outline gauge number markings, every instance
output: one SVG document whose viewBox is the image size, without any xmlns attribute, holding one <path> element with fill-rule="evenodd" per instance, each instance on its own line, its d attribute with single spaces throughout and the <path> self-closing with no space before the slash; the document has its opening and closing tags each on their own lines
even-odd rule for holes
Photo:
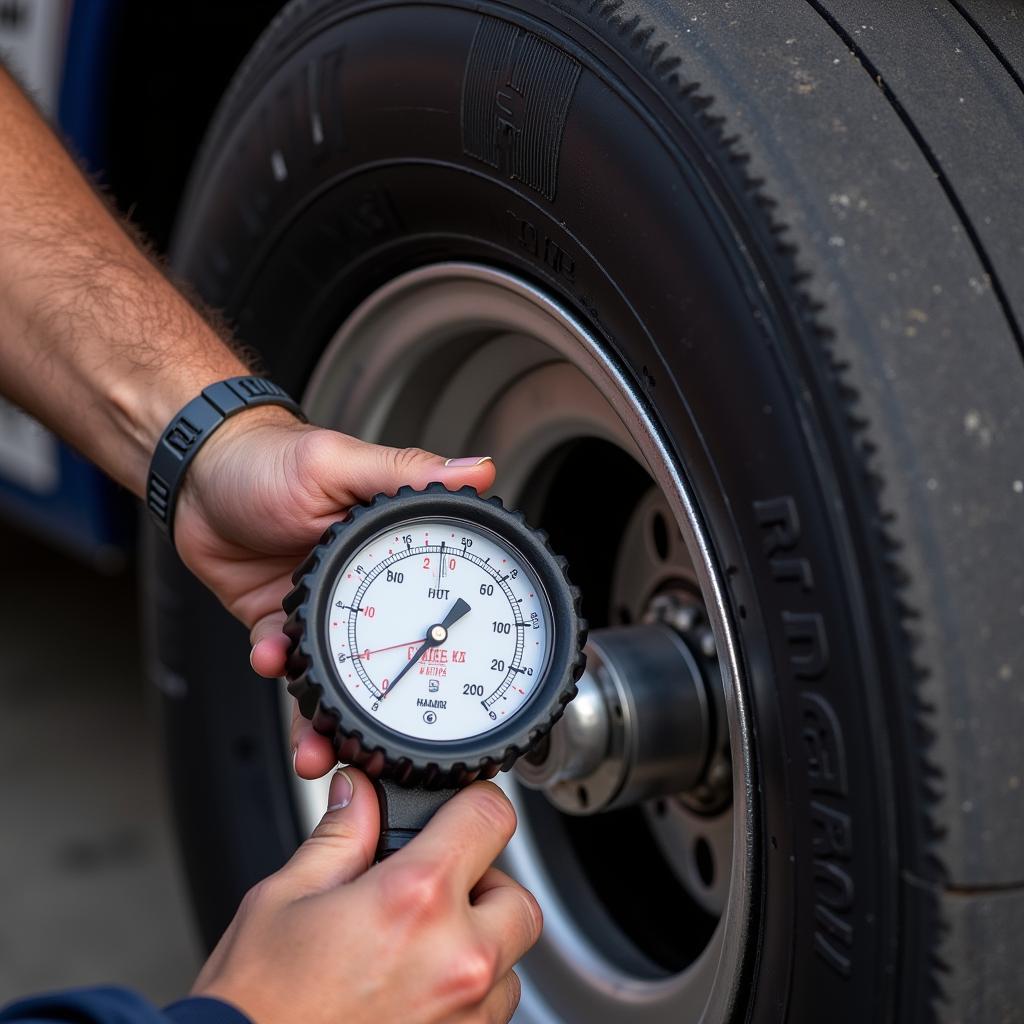
<svg viewBox="0 0 1024 1024">
<path fill-rule="evenodd" d="M 364 607 L 364 600 L 370 587 L 397 563 L 435 554 L 439 559 L 438 582 L 455 569 L 448 560 L 463 559 L 483 571 L 500 589 L 512 613 L 512 623 L 501 623 L 509 628 L 495 631 L 506 636 L 512 633 L 515 639 L 513 654 L 499 684 L 479 703 L 493 721 L 498 718 L 494 706 L 500 701 L 506 701 L 511 686 L 525 696 L 526 691 L 514 684 L 515 676 L 523 674 L 533 677 L 534 669 L 522 667 L 527 629 L 541 629 L 541 619 L 537 617 L 528 622 L 521 616 L 520 609 L 523 599 L 516 596 L 508 580 L 518 578 L 518 567 L 506 572 L 491 563 L 491 557 L 484 558 L 472 553 L 467 545 L 427 542 L 414 546 L 407 537 L 405 546 L 397 551 L 389 550 L 388 556 L 377 562 L 368 570 L 361 564 L 353 569 L 360 581 L 356 593 L 346 602 L 337 600 L 334 605 L 352 612 L 344 622 L 348 639 L 348 654 L 339 654 L 339 660 L 352 662 L 358 675 L 374 699 L 371 711 L 378 712 L 386 688 L 376 686 L 363 663 L 373 654 L 368 649 L 365 657 L 360 651 L 357 636 L 359 613 L 367 614 L 371 606 Z M 470 686 L 483 688 L 482 683 L 467 684 L 463 692 L 469 691 Z M 404 579 L 393 581 L 400 586 L 406 585 Z M 415 578 L 411 573 L 408 582 L 412 583 Z M 440 597 L 441 588 L 437 587 L 436 596 Z M 431 624 L 423 623 L 421 627 L 425 629 Z M 492 667 L 502 660 L 494 659 Z M 423 569 L 429 568 L 425 560 Z M 351 579 L 352 571 L 346 577 Z"/>
</svg>

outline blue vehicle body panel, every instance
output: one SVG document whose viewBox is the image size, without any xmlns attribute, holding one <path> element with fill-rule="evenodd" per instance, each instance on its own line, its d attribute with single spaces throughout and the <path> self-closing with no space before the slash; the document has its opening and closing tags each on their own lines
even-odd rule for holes
<svg viewBox="0 0 1024 1024">
<path fill-rule="evenodd" d="M 73 144 L 77 154 L 92 172 L 102 172 L 106 155 L 106 140 L 109 82 L 114 34 L 120 9 L 124 0 L 78 0 L 73 7 L 68 31 L 57 113 L 59 124 Z"/>
<path fill-rule="evenodd" d="M 102 568 L 116 569 L 124 562 L 132 540 L 135 517 L 132 499 L 100 473 L 94 466 L 65 445 L 60 444 L 58 450 L 59 489 L 48 495 L 35 494 L 0 476 L 0 506 L 7 518 Z"/>
</svg>

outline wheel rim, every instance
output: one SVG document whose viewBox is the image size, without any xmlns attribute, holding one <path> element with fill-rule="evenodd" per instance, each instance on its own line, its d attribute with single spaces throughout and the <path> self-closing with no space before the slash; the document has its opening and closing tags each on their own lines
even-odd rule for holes
<svg viewBox="0 0 1024 1024">
<path fill-rule="evenodd" d="M 559 468 L 556 456 L 583 442 L 602 446 L 643 468 L 655 486 L 637 508 L 622 545 L 637 547 L 637 525 L 653 513 L 672 517 L 672 557 L 662 558 L 662 576 L 685 579 L 699 593 L 716 646 L 732 759 L 732 805 L 712 819 L 702 819 L 670 798 L 643 807 L 641 819 L 680 884 L 694 890 L 697 905 L 719 917 L 702 948 L 677 970 L 653 963 L 603 907 L 590 884 L 576 885 L 572 845 L 555 839 L 561 815 L 508 776 L 500 781 L 519 812 L 520 825 L 503 865 L 537 895 L 545 911 L 545 935 L 520 967 L 524 996 L 515 1020 L 524 1024 L 551 1024 L 562 1020 L 668 1022 L 727 1019 L 740 986 L 753 900 L 753 787 L 747 707 L 721 584 L 692 494 L 644 400 L 591 333 L 565 309 L 528 283 L 503 271 L 476 264 L 442 262 L 397 277 L 365 299 L 328 343 L 303 398 L 310 419 L 379 443 L 419 446 L 443 453 L 487 452 L 500 468 L 496 491 L 536 519 Z M 636 613 L 662 581 L 616 567 L 610 582 L 611 605 Z M 295 796 L 303 829 L 311 830 L 326 805 L 326 782 L 295 781 Z M 712 857 L 714 880 L 706 883 L 706 855 Z"/>
</svg>

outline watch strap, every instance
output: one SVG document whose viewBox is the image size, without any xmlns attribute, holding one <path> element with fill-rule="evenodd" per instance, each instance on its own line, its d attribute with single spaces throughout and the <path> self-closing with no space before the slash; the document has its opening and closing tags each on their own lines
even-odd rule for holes
<svg viewBox="0 0 1024 1024">
<path fill-rule="evenodd" d="M 149 467 L 146 492 L 146 504 L 159 529 L 172 539 L 176 501 L 188 467 L 202 446 L 227 419 L 248 408 L 266 405 L 281 405 L 305 423 L 306 418 L 298 404 L 280 386 L 265 378 L 254 376 L 237 376 L 210 385 L 180 410 L 167 426 L 158 442 Z"/>
</svg>

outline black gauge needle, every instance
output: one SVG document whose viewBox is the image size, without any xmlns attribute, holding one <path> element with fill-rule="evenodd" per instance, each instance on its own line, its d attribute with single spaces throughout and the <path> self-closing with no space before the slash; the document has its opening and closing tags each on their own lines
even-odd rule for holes
<svg viewBox="0 0 1024 1024">
<path fill-rule="evenodd" d="M 394 689 L 396 685 L 429 648 L 438 646 L 446 641 L 450 627 L 472 609 L 464 599 L 458 598 L 441 622 L 430 627 L 427 632 L 425 641 L 401 671 L 390 683 L 388 689 L 381 694 L 381 700 L 385 699 Z"/>
<path fill-rule="evenodd" d="M 472 609 L 464 599 L 458 598 L 454 604 L 440 624 L 440 627 L 446 632 L 456 622 Z M 446 637 L 441 637 L 436 643 L 442 643 Z"/>
</svg>

